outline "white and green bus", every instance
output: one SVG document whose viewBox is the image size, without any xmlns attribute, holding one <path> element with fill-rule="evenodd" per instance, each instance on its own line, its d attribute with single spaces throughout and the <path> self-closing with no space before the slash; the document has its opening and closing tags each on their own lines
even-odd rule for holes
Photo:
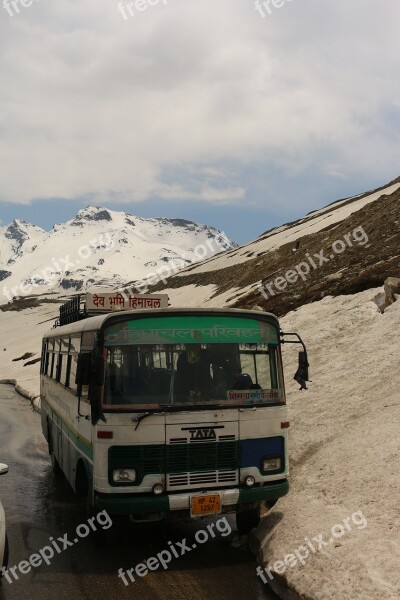
<svg viewBox="0 0 400 600">
<path fill-rule="evenodd" d="M 212 309 L 141 308 L 140 304 L 134 309 L 106 312 L 93 316 L 79 314 L 73 322 L 55 327 L 44 336 L 41 367 L 42 428 L 48 442 L 53 468 L 62 471 L 77 494 L 85 499 L 92 510 L 105 510 L 112 515 L 129 515 L 133 521 L 151 521 L 166 517 L 191 518 L 236 512 L 238 531 L 245 532 L 257 525 L 262 506 L 270 507 L 288 492 L 288 413 L 286 404 L 281 349 L 284 338 L 277 318 L 271 314 L 254 310 Z M 308 379 L 306 353 L 299 379 Z"/>
</svg>

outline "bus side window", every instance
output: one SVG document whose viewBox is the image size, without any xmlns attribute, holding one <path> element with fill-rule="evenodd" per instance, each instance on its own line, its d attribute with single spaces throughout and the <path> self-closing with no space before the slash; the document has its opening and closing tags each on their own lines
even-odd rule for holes
<svg viewBox="0 0 400 600">
<path fill-rule="evenodd" d="M 71 336 L 70 343 L 70 353 L 73 354 L 79 354 L 81 346 L 81 337 L 79 334 L 78 336 L 74 335 L 76 336 Z"/>
<path fill-rule="evenodd" d="M 56 364 L 56 374 L 55 378 L 57 382 L 60 382 L 61 374 L 62 363 L 63 355 L 60 353 L 59 352 L 56 356 L 57 363 Z"/>
<path fill-rule="evenodd" d="M 80 351 L 81 345 L 81 335 L 72 335 L 70 339 L 69 356 L 68 354 L 67 374 L 66 385 L 76 396 L 77 392 L 76 378 L 78 357 Z"/>
<path fill-rule="evenodd" d="M 49 360 L 49 340 L 47 340 L 43 342 L 42 351 L 41 372 L 43 374 L 48 374 Z"/>
<path fill-rule="evenodd" d="M 54 364 L 55 366 L 55 355 L 53 351 L 50 356 L 51 356 L 50 361 L 50 371 L 49 376 L 52 378 L 54 378 L 54 373 L 55 369 Z"/>
<path fill-rule="evenodd" d="M 54 339 L 48 339 L 46 342 L 46 348 L 45 367 L 44 373 L 50 377 L 52 377 L 53 372 L 54 360 Z"/>
<path fill-rule="evenodd" d="M 72 356 L 70 355 L 67 356 L 66 376 L 65 384 L 67 388 L 70 388 L 70 380 L 71 368 Z"/>
<path fill-rule="evenodd" d="M 45 371 L 45 361 L 47 342 L 43 340 L 42 344 L 41 361 L 40 372 L 42 375 Z"/>
<path fill-rule="evenodd" d="M 60 339 L 61 345 L 60 351 L 61 363 L 60 369 L 59 382 L 63 385 L 67 386 L 68 364 L 68 356 L 70 341 L 69 337 L 65 337 Z"/>
<path fill-rule="evenodd" d="M 78 354 L 72 354 L 68 357 L 69 361 L 69 375 L 68 386 L 76 395 L 77 389 L 76 378 L 77 368 Z"/>
<path fill-rule="evenodd" d="M 48 350 L 47 348 L 45 356 L 44 372 L 47 376 L 49 372 L 49 366 L 50 354 Z"/>
</svg>

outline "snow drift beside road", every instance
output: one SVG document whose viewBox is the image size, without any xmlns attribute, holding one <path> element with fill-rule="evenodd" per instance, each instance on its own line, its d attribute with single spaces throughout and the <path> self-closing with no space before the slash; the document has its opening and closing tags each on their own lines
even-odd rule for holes
<svg viewBox="0 0 400 600">
<path fill-rule="evenodd" d="M 293 347 L 284 350 L 285 367 L 291 422 L 290 438 L 291 488 L 288 496 L 279 501 L 269 518 L 264 519 L 257 533 L 258 538 L 262 540 L 264 564 L 272 564 L 291 553 L 308 539 L 323 533 L 325 539 L 329 538 L 331 528 L 360 510 L 369 523 L 365 529 L 359 530 L 355 527 L 322 551 L 311 555 L 303 566 L 289 567 L 284 575 L 290 588 L 294 588 L 302 597 L 321 600 L 379 600 L 400 598 L 400 575 L 398 567 L 400 559 L 400 480 L 399 457 L 400 387 L 399 366 L 400 344 L 400 300 L 381 314 L 371 300 L 381 289 L 367 291 L 351 296 L 329 297 L 288 314 L 282 321 L 283 330 L 300 332 L 308 346 L 312 382 L 308 392 L 300 392 L 290 376 L 295 372 L 297 354 Z M 279 585 L 280 577 L 275 575 L 274 585 Z M 298 597 L 285 594 L 286 598 Z"/>
<path fill-rule="evenodd" d="M 51 329 L 58 315 L 59 305 L 54 303 L 47 303 L 39 306 L 18 311 L 0 311 L 0 380 L 15 379 L 20 386 L 35 396 L 39 395 L 40 387 L 40 363 L 24 366 L 27 362 L 39 358 L 41 354 L 41 344 L 42 336 Z M 24 360 L 14 361 L 27 353 L 33 353 L 31 357 Z"/>
</svg>

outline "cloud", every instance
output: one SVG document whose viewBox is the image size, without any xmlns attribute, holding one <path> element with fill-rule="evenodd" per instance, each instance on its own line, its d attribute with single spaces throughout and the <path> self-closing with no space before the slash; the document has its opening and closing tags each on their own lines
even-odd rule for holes
<svg viewBox="0 0 400 600">
<path fill-rule="evenodd" d="M 0 19 L 1 78 L 0 121 L 1 200 L 22 203 L 41 198 L 75 199 L 86 196 L 99 201 L 143 201 L 153 196 L 162 199 L 202 200 L 213 203 L 238 203 L 247 193 L 236 177 L 234 186 L 229 172 L 245 172 L 249 164 L 271 165 L 284 178 L 314 166 L 333 177 L 349 178 L 353 172 L 369 171 L 385 177 L 396 173 L 399 142 L 399 42 L 397 27 L 400 9 L 396 0 L 379 3 L 371 0 L 337 0 L 331 2 L 292 0 L 263 20 L 255 10 L 253 0 L 237 3 L 227 0 L 167 0 L 124 21 L 115 0 L 39 0 L 12 18 L 3 10 Z"/>
</svg>

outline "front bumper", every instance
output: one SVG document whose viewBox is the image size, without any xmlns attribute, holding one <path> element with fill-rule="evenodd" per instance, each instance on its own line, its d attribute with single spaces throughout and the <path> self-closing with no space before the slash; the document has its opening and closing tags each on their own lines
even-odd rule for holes
<svg viewBox="0 0 400 600">
<path fill-rule="evenodd" d="M 262 501 L 275 500 L 287 494 L 289 489 L 289 484 L 287 480 L 282 480 L 259 487 L 203 491 L 195 492 L 191 491 L 178 494 L 166 494 L 159 496 L 144 494 L 139 495 L 123 494 L 115 495 L 94 493 L 95 507 L 100 510 L 106 510 L 109 514 L 120 515 L 127 515 L 161 513 L 172 513 L 176 511 L 186 511 L 190 514 L 190 502 L 192 496 L 207 494 L 214 495 L 219 494 L 221 498 L 221 504 L 222 512 L 235 512 L 240 505 L 246 504 L 257 503 Z"/>
</svg>

